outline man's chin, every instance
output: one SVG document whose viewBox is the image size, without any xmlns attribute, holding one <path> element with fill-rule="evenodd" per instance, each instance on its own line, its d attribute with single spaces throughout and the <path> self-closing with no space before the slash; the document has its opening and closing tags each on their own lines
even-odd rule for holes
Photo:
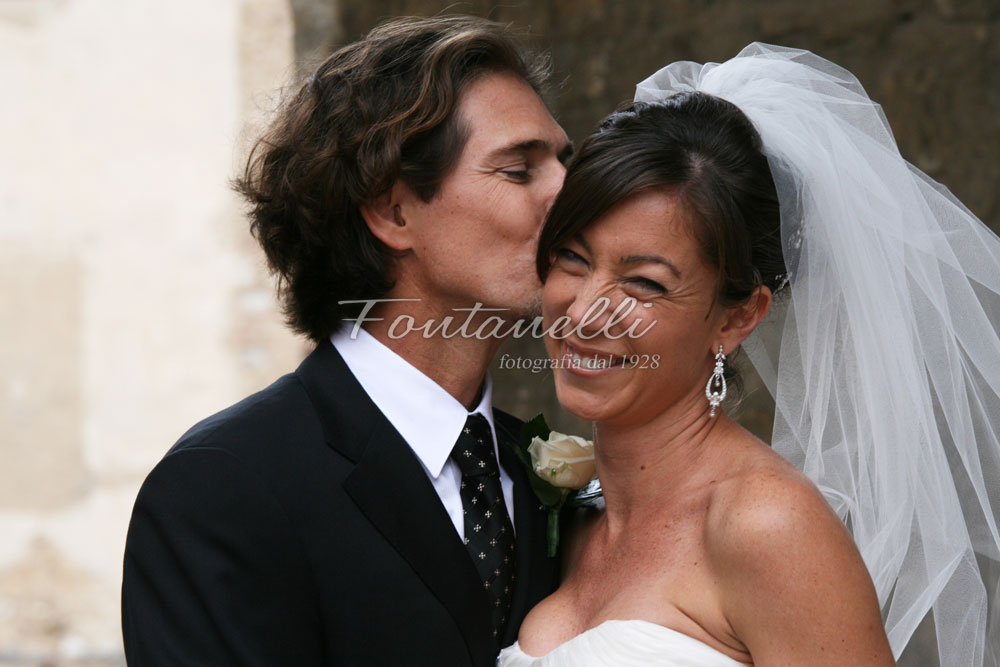
<svg viewBox="0 0 1000 667">
<path fill-rule="evenodd" d="M 542 312 L 542 295 L 540 289 L 531 295 L 526 301 L 522 303 L 520 308 L 512 308 L 512 314 L 514 319 L 532 319 L 541 316 Z"/>
</svg>

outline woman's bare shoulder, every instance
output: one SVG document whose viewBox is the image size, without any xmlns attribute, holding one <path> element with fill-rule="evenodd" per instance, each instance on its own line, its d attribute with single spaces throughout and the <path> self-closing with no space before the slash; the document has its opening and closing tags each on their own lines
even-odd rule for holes
<svg viewBox="0 0 1000 667">
<path fill-rule="evenodd" d="M 788 461 L 762 444 L 758 447 L 748 443 L 734 458 L 733 470 L 714 488 L 706 524 L 707 537 L 717 548 L 738 547 L 743 540 L 754 540 L 764 536 L 773 538 L 776 531 L 790 531 L 794 534 L 811 527 L 810 533 L 831 530 L 838 539 L 847 535 L 842 524 L 815 485 Z"/>
<path fill-rule="evenodd" d="M 739 461 L 733 473 L 718 484 L 713 491 L 705 526 L 705 543 L 709 558 L 718 567 L 726 572 L 739 571 L 744 576 L 750 572 L 769 571 L 772 557 L 786 564 L 792 556 L 798 563 L 837 552 L 853 563 L 856 548 L 844 525 L 817 488 L 808 478 L 783 458 L 761 443 L 761 447 L 746 446 L 742 456 L 733 457 Z"/>
<path fill-rule="evenodd" d="M 813 483 L 777 454 L 762 452 L 747 457 L 743 465 L 714 489 L 705 527 L 706 554 L 720 587 L 724 612 L 735 634 L 741 639 L 759 664 L 773 663 L 824 664 L 841 659 L 840 664 L 893 664 L 882 627 L 877 598 L 866 567 L 848 531 Z"/>
</svg>

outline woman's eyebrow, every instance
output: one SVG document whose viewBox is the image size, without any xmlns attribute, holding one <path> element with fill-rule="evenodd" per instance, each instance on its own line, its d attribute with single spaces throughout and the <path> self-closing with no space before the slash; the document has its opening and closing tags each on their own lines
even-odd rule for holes
<svg viewBox="0 0 1000 667">
<path fill-rule="evenodd" d="M 645 262 L 653 262 L 661 264 L 667 267 L 677 278 L 681 278 L 681 273 L 673 263 L 666 259 L 657 255 L 632 255 L 618 259 L 620 263 L 628 265 Z"/>
</svg>

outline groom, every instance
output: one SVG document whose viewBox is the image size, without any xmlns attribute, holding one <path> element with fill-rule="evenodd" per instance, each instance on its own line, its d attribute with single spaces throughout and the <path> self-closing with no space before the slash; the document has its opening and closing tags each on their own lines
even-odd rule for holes
<svg viewBox="0 0 1000 667">
<path fill-rule="evenodd" d="M 392 21 L 329 57 L 287 105 L 256 151 L 238 188 L 251 205 L 252 228 L 278 278 L 289 323 L 318 344 L 299 368 L 266 389 L 191 428 L 150 473 L 136 499 L 125 550 L 122 608 L 126 657 L 132 665 L 493 665 L 498 648 L 513 642 L 526 611 L 555 588 L 555 564 L 545 556 L 545 518 L 518 463 L 503 444 L 518 437 L 519 421 L 491 407 L 491 384 L 485 370 L 501 341 L 434 331 L 446 319 L 522 318 L 536 308 L 539 288 L 533 263 L 537 231 L 563 180 L 567 139 L 537 95 L 545 70 L 500 25 L 469 17 Z"/>
</svg>

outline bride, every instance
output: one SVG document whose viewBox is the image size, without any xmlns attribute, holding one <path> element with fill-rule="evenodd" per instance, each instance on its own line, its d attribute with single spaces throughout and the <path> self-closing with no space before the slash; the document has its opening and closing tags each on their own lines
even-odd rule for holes
<svg viewBox="0 0 1000 667">
<path fill-rule="evenodd" d="M 639 85 L 636 104 L 609 117 L 580 149 L 541 235 L 538 257 L 546 322 L 568 317 L 574 332 L 545 340 L 551 357 L 575 363 L 555 364 L 559 399 L 568 410 L 594 422 L 596 460 L 606 508 L 578 518 L 564 547 L 563 584 L 526 617 L 517 643 L 500 653 L 501 667 L 605 665 L 893 665 L 923 619 L 933 620 L 938 652 L 922 665 L 973 666 L 995 659 L 1000 490 L 1000 240 L 947 192 L 901 158 L 880 110 L 848 72 L 807 52 L 755 44 L 724 64 L 674 63 Z M 770 448 L 729 418 L 720 404 L 735 377 L 729 359 L 743 348 L 777 401 L 774 434 Z M 626 319 L 603 316 L 623 304 L 633 307 Z"/>
</svg>

